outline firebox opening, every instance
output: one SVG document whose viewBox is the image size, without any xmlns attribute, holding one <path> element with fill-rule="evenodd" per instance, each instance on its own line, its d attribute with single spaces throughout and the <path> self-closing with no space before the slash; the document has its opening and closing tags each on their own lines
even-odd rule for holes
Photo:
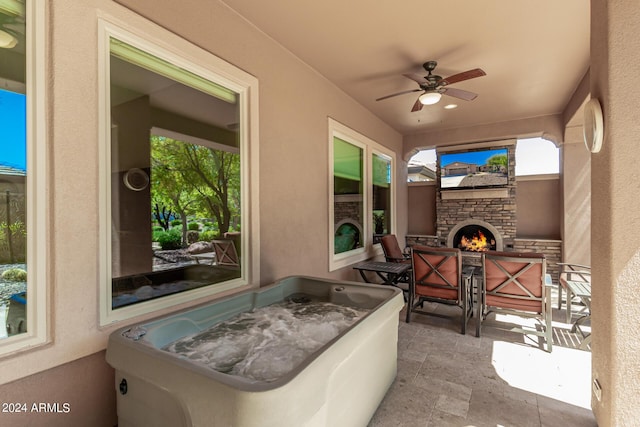
<svg viewBox="0 0 640 427">
<path fill-rule="evenodd" d="M 491 231 L 484 227 L 479 225 L 467 225 L 458 230 L 453 239 L 453 247 L 458 248 L 464 251 L 481 252 L 492 250 L 496 250 L 496 241 L 495 237 Z"/>
</svg>

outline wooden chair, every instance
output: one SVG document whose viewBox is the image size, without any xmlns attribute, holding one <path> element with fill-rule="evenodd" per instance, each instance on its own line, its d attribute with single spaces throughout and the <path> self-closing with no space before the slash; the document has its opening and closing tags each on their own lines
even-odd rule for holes
<svg viewBox="0 0 640 427">
<path fill-rule="evenodd" d="M 562 309 L 562 295 L 564 290 L 566 294 L 566 323 L 571 323 L 572 315 L 572 301 L 574 296 L 568 286 L 567 281 L 591 282 L 591 267 L 586 265 L 571 263 L 558 263 L 560 270 L 558 280 L 558 309 Z M 588 309 L 583 303 L 583 307 L 578 314 L 584 314 Z"/>
<path fill-rule="evenodd" d="M 546 351 L 552 352 L 551 282 L 546 278 L 546 259 L 544 254 L 533 253 L 497 252 L 482 253 L 483 281 L 478 287 L 477 303 L 476 336 L 480 336 L 481 324 L 491 312 L 503 314 L 513 314 L 521 317 L 534 318 L 541 322 L 544 330 L 526 330 L 522 328 L 515 328 L 517 332 L 544 337 L 546 341 Z"/>
<path fill-rule="evenodd" d="M 214 251 L 216 255 L 216 265 L 239 267 L 240 265 L 239 258 L 234 244 L 232 240 L 212 240 Z"/>
<path fill-rule="evenodd" d="M 412 276 L 410 283 L 409 300 L 407 310 L 406 322 L 410 323 L 411 313 L 430 314 L 417 308 L 423 308 L 423 302 L 432 302 L 449 305 L 455 305 L 462 309 L 461 324 L 461 333 L 465 334 L 468 320 L 473 314 L 473 304 L 471 296 L 471 277 L 462 280 L 462 262 L 461 251 L 456 248 L 438 248 L 423 246 L 415 246 L 411 248 Z"/>
</svg>

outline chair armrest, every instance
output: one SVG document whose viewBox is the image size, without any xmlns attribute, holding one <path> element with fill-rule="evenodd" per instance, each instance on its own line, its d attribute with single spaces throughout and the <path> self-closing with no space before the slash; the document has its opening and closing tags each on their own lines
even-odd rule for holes
<svg viewBox="0 0 640 427">
<path fill-rule="evenodd" d="M 576 267 L 584 270 L 591 270 L 591 267 L 587 265 L 578 264 L 572 263 L 557 263 L 557 265 L 565 267 L 567 267 L 571 270 L 564 270 L 567 271 L 576 271 Z"/>
</svg>

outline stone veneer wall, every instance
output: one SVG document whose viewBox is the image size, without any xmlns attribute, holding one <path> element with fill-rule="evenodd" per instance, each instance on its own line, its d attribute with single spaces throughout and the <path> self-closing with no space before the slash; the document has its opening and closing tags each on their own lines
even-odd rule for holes
<svg viewBox="0 0 640 427">
<path fill-rule="evenodd" d="M 515 166 L 515 141 L 502 142 L 497 140 L 495 145 L 485 146 L 489 149 L 508 148 L 508 186 L 498 191 L 491 189 L 463 190 L 440 190 L 441 173 L 440 168 L 440 161 L 437 162 L 436 219 L 436 234 L 439 239 L 446 244 L 447 237 L 453 228 L 458 224 L 464 221 L 476 219 L 489 223 L 496 228 L 503 238 L 504 250 L 511 250 L 516 234 L 516 189 Z M 459 151 L 474 151 L 473 149 Z"/>
</svg>

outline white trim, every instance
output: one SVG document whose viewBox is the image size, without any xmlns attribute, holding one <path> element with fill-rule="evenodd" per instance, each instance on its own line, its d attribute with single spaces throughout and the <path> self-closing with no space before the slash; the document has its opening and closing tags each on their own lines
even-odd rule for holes
<svg viewBox="0 0 640 427">
<path fill-rule="evenodd" d="M 33 0 L 26 3 L 26 25 L 27 54 L 26 58 L 27 82 L 26 86 L 27 96 L 26 103 L 27 125 L 27 193 L 26 197 L 27 211 L 27 290 L 28 300 L 26 309 L 27 315 L 27 332 L 4 339 L 0 341 L 0 355 L 10 355 L 46 344 L 50 341 L 49 321 L 50 309 L 47 268 L 49 251 L 48 206 L 48 177 L 49 170 L 47 157 L 46 84 L 46 12 L 47 6 L 45 0 Z"/>
<path fill-rule="evenodd" d="M 111 16 L 102 16 L 98 18 L 99 62 L 99 142 L 100 146 L 99 193 L 100 254 L 99 259 L 99 323 L 103 326 L 181 304 L 212 296 L 232 290 L 242 290 L 248 287 L 257 287 L 260 275 L 259 238 L 259 201 L 258 182 L 259 178 L 258 109 L 258 80 L 254 77 L 223 60 L 150 22 L 140 27 L 133 28 Z M 229 88 L 238 94 L 240 125 L 241 183 L 242 203 L 241 207 L 243 262 L 240 270 L 242 278 L 188 291 L 129 306 L 112 309 L 111 260 L 111 211 L 110 166 L 111 158 L 110 147 L 111 129 L 109 89 L 110 77 L 109 62 L 111 36 L 213 82 Z M 149 34 L 162 33 L 161 39 Z"/>
<path fill-rule="evenodd" d="M 386 147 L 352 129 L 329 117 L 328 122 L 328 143 L 329 151 L 328 174 L 328 185 L 329 189 L 328 200 L 329 234 L 328 238 L 329 246 L 329 271 L 334 271 L 378 255 L 382 254 L 381 246 L 373 243 L 372 205 L 373 201 L 372 168 L 372 159 L 373 153 L 387 158 L 391 161 L 391 212 L 390 233 L 396 233 L 397 216 L 396 203 L 396 157 L 394 152 Z M 362 149 L 365 166 L 363 170 L 363 192 L 362 196 L 363 208 L 362 241 L 364 246 L 347 252 L 335 254 L 334 238 L 336 228 L 334 212 L 334 183 L 333 156 L 334 136 Z"/>
<path fill-rule="evenodd" d="M 436 147 L 436 150 L 438 154 L 444 153 L 467 150 L 472 150 L 488 148 L 495 148 L 497 149 L 501 147 L 514 146 L 516 145 L 517 141 L 516 139 L 508 139 L 504 140 L 499 140 L 483 142 L 465 144 L 461 145 L 451 145 Z"/>
<path fill-rule="evenodd" d="M 560 174 L 558 173 L 551 173 L 549 174 L 545 174 L 523 175 L 516 175 L 516 182 L 531 181 L 552 180 L 556 180 L 560 178 Z"/>
</svg>

